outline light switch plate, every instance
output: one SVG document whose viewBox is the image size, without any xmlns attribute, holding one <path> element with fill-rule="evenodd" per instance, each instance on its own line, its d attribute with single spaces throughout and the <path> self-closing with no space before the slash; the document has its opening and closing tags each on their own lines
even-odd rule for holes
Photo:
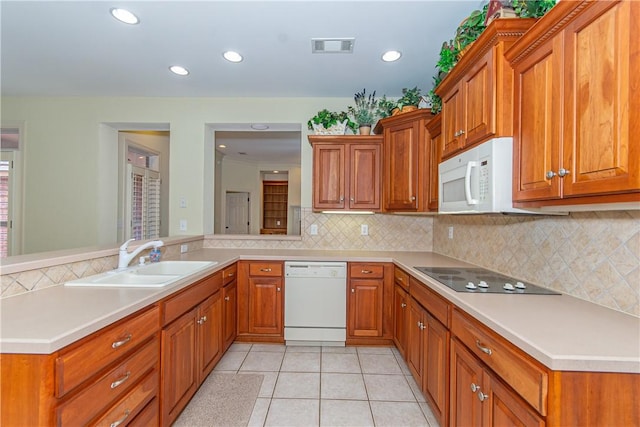
<svg viewBox="0 0 640 427">
<path fill-rule="evenodd" d="M 318 225 L 316 224 L 311 224 L 310 229 L 310 235 L 317 235 L 318 233 Z"/>
<path fill-rule="evenodd" d="M 188 244 L 181 244 L 180 247 L 180 253 L 184 253 L 188 252 Z"/>
<path fill-rule="evenodd" d="M 187 220 L 180 220 L 179 223 L 179 230 L 182 231 L 187 231 Z"/>
<path fill-rule="evenodd" d="M 366 224 L 361 224 L 361 235 L 366 236 L 369 234 L 368 225 Z"/>
</svg>

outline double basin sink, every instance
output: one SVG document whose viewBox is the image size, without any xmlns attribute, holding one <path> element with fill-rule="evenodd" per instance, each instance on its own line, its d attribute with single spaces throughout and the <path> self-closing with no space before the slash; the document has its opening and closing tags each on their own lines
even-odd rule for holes
<svg viewBox="0 0 640 427">
<path fill-rule="evenodd" d="M 162 261 L 160 262 L 127 268 L 126 270 L 115 270 L 71 281 L 65 283 L 65 286 L 84 287 L 139 287 L 148 288 L 163 287 L 182 279 L 190 275 L 213 266 L 218 262 L 198 261 Z"/>
</svg>

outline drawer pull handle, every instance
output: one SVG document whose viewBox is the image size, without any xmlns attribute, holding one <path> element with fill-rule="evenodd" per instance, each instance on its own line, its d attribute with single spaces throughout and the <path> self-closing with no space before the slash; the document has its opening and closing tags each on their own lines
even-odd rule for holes
<svg viewBox="0 0 640 427">
<path fill-rule="evenodd" d="M 234 273 L 228 273 L 227 277 L 233 277 L 234 275 Z"/>
<path fill-rule="evenodd" d="M 111 383 L 111 389 L 115 389 L 116 388 L 128 380 L 131 374 L 130 372 L 127 372 L 124 377 L 121 378 Z"/>
<path fill-rule="evenodd" d="M 207 321 L 207 317 L 205 316 L 201 317 L 197 322 L 200 326 L 201 325 Z"/>
<path fill-rule="evenodd" d="M 361 274 L 372 274 L 373 272 L 374 271 L 368 270 L 361 270 Z"/>
<path fill-rule="evenodd" d="M 476 347 L 488 355 L 492 355 L 492 350 L 489 348 L 485 346 L 478 340 L 476 340 Z"/>
<path fill-rule="evenodd" d="M 478 397 L 481 402 L 483 402 L 488 399 L 488 395 L 483 393 L 482 391 L 478 391 L 477 394 Z"/>
<path fill-rule="evenodd" d="M 270 272 L 273 270 L 270 268 L 261 268 L 260 271 L 265 272 Z"/>
<path fill-rule="evenodd" d="M 120 419 L 110 424 L 110 427 L 117 427 L 126 421 L 130 414 L 130 411 L 127 409 L 124 414 L 123 418 Z"/>
<path fill-rule="evenodd" d="M 132 338 L 132 334 L 128 334 L 124 339 L 112 343 L 112 348 L 115 349 L 116 349 L 129 342 Z"/>
</svg>

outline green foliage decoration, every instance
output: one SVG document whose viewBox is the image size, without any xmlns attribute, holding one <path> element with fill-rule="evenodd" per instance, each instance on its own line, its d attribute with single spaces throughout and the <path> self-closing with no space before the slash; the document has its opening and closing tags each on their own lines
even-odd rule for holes
<svg viewBox="0 0 640 427">
<path fill-rule="evenodd" d="M 309 130 L 313 130 L 313 124 L 319 125 L 323 125 L 325 129 L 327 129 L 336 124 L 348 119 L 347 126 L 349 128 L 355 132 L 359 126 L 349 119 L 348 113 L 344 111 L 340 112 L 333 112 L 326 109 L 319 111 L 319 112 L 307 122 L 308 128 Z"/>
</svg>

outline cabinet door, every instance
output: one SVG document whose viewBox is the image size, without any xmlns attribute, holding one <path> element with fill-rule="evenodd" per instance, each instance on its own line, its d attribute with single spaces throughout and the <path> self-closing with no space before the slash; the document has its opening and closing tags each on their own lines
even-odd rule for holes
<svg viewBox="0 0 640 427">
<path fill-rule="evenodd" d="M 540 416 L 509 389 L 498 380 L 494 378 L 492 374 L 485 372 L 484 385 L 489 392 L 488 398 L 483 401 L 483 422 L 485 426 L 511 426 L 534 427 L 543 427 L 546 423 Z"/>
<path fill-rule="evenodd" d="M 162 425 L 170 426 L 195 393 L 198 387 L 197 344 L 197 337 L 196 322 L 197 308 L 195 308 L 166 327 L 162 332 L 162 366 L 163 372 L 161 385 L 162 395 Z"/>
<path fill-rule="evenodd" d="M 384 193 L 384 208 L 390 211 L 397 210 L 414 211 L 418 209 L 419 203 L 418 198 L 419 158 L 418 154 L 419 144 L 419 135 L 418 122 L 408 122 L 385 129 L 385 155 L 384 160 L 385 164 Z"/>
<path fill-rule="evenodd" d="M 237 334 L 236 322 L 237 322 L 237 282 L 238 281 L 234 280 L 223 288 L 223 344 L 224 342 L 223 348 L 225 352 L 228 349 L 235 339 Z"/>
<path fill-rule="evenodd" d="M 313 149 L 313 208 L 317 210 L 328 209 L 345 209 L 345 195 L 347 190 L 345 181 L 346 153 L 344 144 L 314 144 Z"/>
<path fill-rule="evenodd" d="M 547 172 L 556 173 L 560 166 L 560 144 L 561 104 L 560 93 L 561 51 L 560 38 L 558 37 L 543 44 L 538 51 L 518 64 L 514 70 L 515 80 L 515 96 L 514 127 L 516 131 L 514 136 L 513 201 L 560 198 L 561 182 L 559 177 L 547 178 Z"/>
<path fill-rule="evenodd" d="M 395 285 L 394 298 L 394 342 L 401 355 L 406 359 L 407 346 L 408 340 L 409 313 L 408 298 L 408 294 L 400 285 Z"/>
<path fill-rule="evenodd" d="M 348 304 L 349 311 L 348 316 L 348 335 L 352 337 L 382 337 L 383 331 L 383 280 L 379 279 L 350 279 L 349 287 Z"/>
<path fill-rule="evenodd" d="M 563 167 L 570 172 L 563 179 L 563 196 L 602 194 L 640 189 L 640 144 L 636 141 L 640 111 L 637 93 L 633 96 L 631 92 L 640 88 L 640 38 L 637 33 L 637 24 L 640 20 L 640 4 L 635 1 L 618 2 L 599 2 L 569 23 L 564 32 L 565 69 L 563 77 L 565 122 L 563 144 Z"/>
<path fill-rule="evenodd" d="M 461 141 L 465 147 L 475 144 L 495 133 L 494 94 L 493 82 L 494 68 L 494 57 L 493 50 L 495 47 L 488 50 L 484 57 L 480 59 L 468 73 L 466 73 L 462 81 L 464 103 L 463 124 L 462 131 L 464 132 L 460 137 Z"/>
<path fill-rule="evenodd" d="M 423 324 L 424 316 L 424 311 L 420 305 L 411 298 L 409 306 L 408 335 L 407 353 L 406 362 L 417 384 L 421 386 L 423 374 L 423 362 L 424 328 Z"/>
<path fill-rule="evenodd" d="M 464 138 L 463 119 L 463 94 L 461 90 L 461 85 L 458 85 L 442 98 L 442 125 L 443 151 L 442 155 L 443 159 L 452 155 L 463 148 L 464 142 Z"/>
<path fill-rule="evenodd" d="M 283 313 L 282 309 L 283 305 L 282 279 L 279 277 L 249 277 L 249 319 L 248 332 L 255 334 L 268 334 L 283 335 Z"/>
<path fill-rule="evenodd" d="M 442 155 L 443 149 L 442 144 L 441 121 L 441 115 L 439 115 L 428 123 L 428 134 L 430 138 L 429 149 L 430 153 L 429 158 L 429 179 L 428 204 L 428 209 L 431 211 L 438 211 L 438 179 L 439 181 L 438 166 L 442 159 Z"/>
<path fill-rule="evenodd" d="M 426 342 L 424 347 L 423 364 L 423 390 L 427 399 L 431 404 L 432 411 L 439 421 L 442 426 L 447 425 L 448 413 L 449 389 L 449 350 L 450 334 L 446 327 L 428 313 L 426 316 Z"/>
<path fill-rule="evenodd" d="M 222 356 L 223 352 L 222 345 L 222 291 L 218 291 L 206 300 L 199 306 L 198 317 L 196 322 L 198 331 L 198 363 L 199 377 L 198 381 L 202 382 L 211 371 Z"/>
<path fill-rule="evenodd" d="M 476 393 L 488 393 L 482 388 L 483 374 L 483 368 L 479 361 L 472 355 L 455 338 L 451 342 L 451 353 L 450 396 L 450 425 L 463 427 L 478 426 L 482 425 L 482 403 Z"/>
<path fill-rule="evenodd" d="M 349 209 L 366 209 L 376 211 L 380 210 L 381 162 L 381 148 L 380 144 L 349 144 Z"/>
</svg>

